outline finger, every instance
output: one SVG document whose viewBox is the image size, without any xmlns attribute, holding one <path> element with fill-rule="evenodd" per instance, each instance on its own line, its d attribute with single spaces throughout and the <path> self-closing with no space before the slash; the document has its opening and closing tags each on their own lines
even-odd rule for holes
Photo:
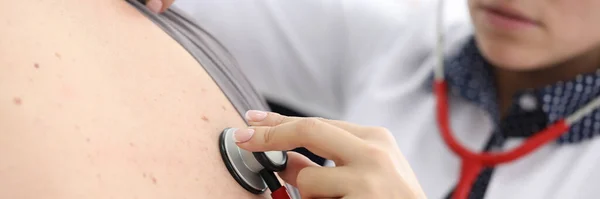
<svg viewBox="0 0 600 199">
<path fill-rule="evenodd" d="M 354 183 L 352 172 L 343 167 L 330 168 L 326 167 L 307 167 L 302 169 L 298 175 L 296 183 L 301 196 L 301 198 L 331 198 L 342 197 L 346 195 L 351 191 Z"/>
<path fill-rule="evenodd" d="M 267 112 L 251 110 L 245 113 L 246 119 L 250 125 L 255 126 L 275 126 L 280 125 L 285 123 L 294 122 L 302 119 L 306 119 L 306 117 L 297 117 L 285 116 L 277 113 L 271 112 Z M 364 139 L 368 137 L 371 131 L 371 127 L 362 126 L 357 124 L 336 120 L 332 120 L 321 118 L 314 118 L 338 127 L 343 129 L 359 137 Z"/>
<path fill-rule="evenodd" d="M 151 11 L 155 13 L 160 13 L 163 7 L 163 2 L 160 0 L 145 0 L 145 4 L 147 8 Z"/>
<path fill-rule="evenodd" d="M 155 13 L 160 13 L 165 11 L 173 4 L 175 0 L 144 0 L 144 1 L 146 5 L 149 9 L 150 10 Z"/>
<path fill-rule="evenodd" d="M 342 129 L 319 120 L 309 118 L 287 123 L 272 127 L 253 127 L 250 129 L 240 129 L 235 131 L 235 135 L 239 147 L 249 151 L 278 151 L 289 150 L 300 147 L 304 147 L 319 156 L 339 162 L 343 164 L 350 161 L 357 156 L 357 152 L 364 151 L 360 149 L 366 148 L 367 143 L 357 137 Z M 249 138 L 247 134 L 253 134 Z"/>
<path fill-rule="evenodd" d="M 163 4 L 162 8 L 161 8 L 160 12 L 164 12 L 165 11 L 173 4 L 175 0 L 162 0 Z"/>
<path fill-rule="evenodd" d="M 301 170 L 307 167 L 320 167 L 319 165 L 313 162 L 308 158 L 296 152 L 288 152 L 288 160 L 286 168 L 284 171 L 278 172 L 279 177 L 284 181 L 292 185 L 293 186 L 297 187 L 296 183 L 298 174 Z"/>
</svg>

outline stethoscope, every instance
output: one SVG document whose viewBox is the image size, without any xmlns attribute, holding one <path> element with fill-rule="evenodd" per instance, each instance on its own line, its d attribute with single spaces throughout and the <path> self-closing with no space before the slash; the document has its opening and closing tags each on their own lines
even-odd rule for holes
<svg viewBox="0 0 600 199">
<path fill-rule="evenodd" d="M 447 146 L 457 155 L 461 158 L 462 162 L 459 181 L 452 198 L 455 199 L 466 199 L 469 195 L 472 186 L 481 170 L 485 167 L 493 167 L 503 163 L 507 163 L 525 156 L 543 145 L 556 139 L 569 130 L 570 126 L 579 121 L 585 116 L 600 107 L 600 97 L 593 100 L 572 114 L 555 122 L 555 123 L 536 133 L 532 137 L 527 139 L 523 144 L 509 151 L 494 153 L 487 152 L 479 153 L 473 152 L 458 142 L 453 135 L 450 125 L 448 110 L 447 84 L 444 78 L 444 56 L 443 19 L 443 0 L 440 0 L 438 6 L 437 33 L 437 66 L 434 72 L 434 91 L 436 99 L 437 120 L 441 135 Z"/>
<path fill-rule="evenodd" d="M 441 136 L 446 144 L 455 154 L 461 158 L 461 164 L 460 178 L 452 197 L 454 199 L 464 199 L 468 198 L 472 186 L 478 175 L 484 167 L 491 167 L 510 162 L 525 156 L 542 146 L 556 139 L 569 130 L 570 126 L 600 107 L 600 97 L 593 100 L 572 114 L 557 121 L 529 138 L 520 146 L 508 151 L 494 153 L 490 152 L 476 153 L 465 147 L 454 137 L 450 126 L 448 106 L 447 85 L 444 76 L 444 65 L 443 0 L 439 0 L 438 4 L 437 35 L 437 43 L 436 47 L 437 65 L 434 70 L 434 92 L 436 100 L 436 111 L 437 121 Z M 263 193 L 268 188 L 273 199 L 289 199 L 290 197 L 285 187 L 281 185 L 274 173 L 285 169 L 287 162 L 287 153 L 283 151 L 259 152 L 249 152 L 239 148 L 236 144 L 233 137 L 234 128 L 227 128 L 221 134 L 219 141 L 221 155 L 227 169 L 233 177 L 243 188 L 252 193 L 257 194 Z"/>
<path fill-rule="evenodd" d="M 260 194 L 266 191 L 267 187 L 271 192 L 271 197 L 274 199 L 290 199 L 290 197 L 285 186 L 283 187 L 273 172 L 279 172 L 285 170 L 287 163 L 287 153 L 284 151 L 251 152 L 244 150 L 238 147 L 234 139 L 234 128 L 226 128 L 221 134 L 219 140 L 219 145 L 221 156 L 226 167 L 229 172 L 239 185 L 248 191 L 255 194 Z"/>
</svg>

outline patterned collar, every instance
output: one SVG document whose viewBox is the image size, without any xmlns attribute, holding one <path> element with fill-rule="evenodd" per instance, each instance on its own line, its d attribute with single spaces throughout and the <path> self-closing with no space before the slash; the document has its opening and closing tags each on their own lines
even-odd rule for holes
<svg viewBox="0 0 600 199">
<path fill-rule="evenodd" d="M 540 89 L 522 90 L 515 95 L 509 112 L 505 118 L 500 121 L 495 82 L 492 67 L 481 55 L 474 39 L 470 39 L 457 55 L 446 61 L 445 73 L 451 95 L 461 97 L 475 104 L 488 112 L 495 122 L 497 131 L 506 138 L 515 137 L 528 137 L 556 121 L 572 113 L 596 97 L 600 96 L 600 72 L 580 75 L 570 81 L 558 82 Z M 574 124 L 569 131 L 556 141 L 561 144 L 568 143 L 576 143 L 590 139 L 600 134 L 600 110 L 596 110 L 584 118 L 579 122 Z"/>
</svg>

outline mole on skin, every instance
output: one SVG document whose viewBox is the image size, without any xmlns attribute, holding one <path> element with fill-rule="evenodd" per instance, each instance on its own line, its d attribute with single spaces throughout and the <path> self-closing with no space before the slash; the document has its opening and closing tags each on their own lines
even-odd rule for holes
<svg viewBox="0 0 600 199">
<path fill-rule="evenodd" d="M 153 184 L 157 184 L 157 179 L 153 176 L 151 176 Z"/>
<path fill-rule="evenodd" d="M 205 116 L 201 116 L 203 117 L 201 119 L 206 122 L 207 122 L 211 121 Z"/>
<path fill-rule="evenodd" d="M 34 68 L 38 69 L 40 67 L 38 63 L 34 63 Z"/>
<path fill-rule="evenodd" d="M 143 178 L 151 177 L 150 178 L 153 184 L 157 184 L 157 180 L 156 177 L 151 174 L 148 174 L 144 172 L 143 174 Z"/>
<path fill-rule="evenodd" d="M 22 103 L 22 99 L 17 97 L 16 96 L 13 100 L 13 103 L 16 105 L 21 105 Z"/>
</svg>

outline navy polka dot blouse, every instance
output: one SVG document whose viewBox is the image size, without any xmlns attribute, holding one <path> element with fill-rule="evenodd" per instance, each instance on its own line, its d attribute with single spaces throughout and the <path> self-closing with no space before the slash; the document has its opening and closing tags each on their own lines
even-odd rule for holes
<svg viewBox="0 0 600 199">
<path fill-rule="evenodd" d="M 522 90 L 513 97 L 513 102 L 507 116 L 501 120 L 497 99 L 495 82 L 491 66 L 487 63 L 479 52 L 473 39 L 464 46 L 458 55 L 446 61 L 445 75 L 452 95 L 460 96 L 487 111 L 494 120 L 498 128 L 497 132 L 506 138 L 515 137 L 528 137 L 560 119 L 568 116 L 595 98 L 600 95 L 600 72 L 580 75 L 570 81 L 558 82 L 539 89 Z M 600 111 L 596 110 L 594 112 L 586 116 L 580 122 L 573 124 L 570 130 L 557 140 L 558 144 L 576 143 L 590 139 L 600 134 Z"/>
</svg>

